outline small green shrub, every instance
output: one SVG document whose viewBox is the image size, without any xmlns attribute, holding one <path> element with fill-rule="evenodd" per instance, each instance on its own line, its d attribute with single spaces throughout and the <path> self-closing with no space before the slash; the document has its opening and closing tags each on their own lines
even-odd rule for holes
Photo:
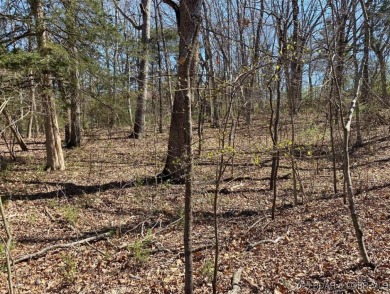
<svg viewBox="0 0 390 294">
<path fill-rule="evenodd" d="M 200 269 L 201 274 L 205 280 L 209 281 L 212 280 L 214 272 L 214 264 L 212 260 L 211 259 L 207 259 L 205 260 L 204 260 Z"/>
<path fill-rule="evenodd" d="M 91 208 L 95 202 L 95 200 L 94 196 L 86 194 L 84 194 L 79 198 L 76 200 L 78 206 L 85 208 Z"/>
<path fill-rule="evenodd" d="M 71 205 L 67 205 L 62 208 L 61 209 L 61 213 L 64 218 L 69 224 L 74 225 L 77 223 L 79 216 L 79 208 L 75 206 Z"/>
<path fill-rule="evenodd" d="M 130 252 L 130 254 L 135 262 L 134 266 L 138 267 L 141 267 L 145 265 L 148 261 L 151 253 L 150 248 L 152 241 L 152 235 L 150 231 L 148 231 L 147 235 L 144 239 L 135 241 L 133 244 L 128 246 L 127 248 Z"/>
<path fill-rule="evenodd" d="M 60 267 L 59 272 L 63 277 L 65 282 L 68 283 L 74 283 L 76 279 L 78 274 L 78 270 L 77 261 L 73 256 L 67 254 L 63 254 L 61 257 L 62 262 Z"/>
<path fill-rule="evenodd" d="M 150 256 L 150 249 L 145 245 L 143 241 L 137 241 L 130 245 L 128 247 L 129 252 L 130 251 L 136 266 L 138 267 L 146 264 Z"/>
</svg>

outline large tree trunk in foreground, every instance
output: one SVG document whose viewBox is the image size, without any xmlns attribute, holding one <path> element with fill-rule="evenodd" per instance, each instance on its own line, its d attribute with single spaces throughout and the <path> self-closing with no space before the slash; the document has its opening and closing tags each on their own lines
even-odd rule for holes
<svg viewBox="0 0 390 294">
<path fill-rule="evenodd" d="M 201 8 L 202 0 L 190 1 L 181 1 L 180 8 L 180 17 L 179 34 L 180 38 L 179 47 L 179 60 L 177 78 L 177 89 L 175 94 L 170 129 L 168 147 L 168 152 L 165 166 L 162 172 L 161 176 L 166 179 L 171 179 L 178 182 L 184 182 L 186 167 L 185 168 L 187 150 L 186 147 L 186 139 L 190 130 L 187 129 L 186 125 L 187 114 L 186 116 L 187 103 L 191 103 L 191 99 L 187 99 L 187 97 L 192 97 L 193 91 L 190 87 L 190 83 L 194 80 L 196 73 L 198 60 L 197 59 L 198 46 L 197 35 L 198 35 L 197 28 L 198 28 L 197 19 L 201 13 Z"/>
<path fill-rule="evenodd" d="M 65 165 L 61 143 L 55 104 L 54 98 L 51 92 L 52 88 L 52 78 L 49 71 L 45 70 L 42 74 L 41 82 L 42 86 L 42 102 L 44 114 L 44 118 L 46 141 L 47 162 L 46 167 L 47 170 L 65 170 Z M 47 33 L 44 22 L 44 12 L 42 2 L 39 0 L 30 1 L 31 4 L 31 8 L 34 14 L 36 25 L 36 29 L 38 49 L 43 58 L 47 54 L 45 49 L 47 41 Z"/>
<path fill-rule="evenodd" d="M 163 179 L 170 178 L 181 183 L 184 179 L 186 185 L 184 219 L 184 237 L 185 277 L 185 282 L 184 293 L 189 294 L 193 294 L 193 267 L 192 244 L 192 168 L 193 164 L 192 159 L 192 134 L 191 103 L 193 91 L 192 85 L 194 85 L 197 66 L 198 44 L 198 38 L 201 16 L 201 9 L 203 0 L 182 0 L 179 8 L 173 2 L 167 3 L 174 7 L 178 17 L 179 35 L 180 39 L 179 46 L 179 54 L 177 80 L 177 89 L 175 94 L 170 129 L 167 158 L 165 167 L 161 175 Z"/>
</svg>

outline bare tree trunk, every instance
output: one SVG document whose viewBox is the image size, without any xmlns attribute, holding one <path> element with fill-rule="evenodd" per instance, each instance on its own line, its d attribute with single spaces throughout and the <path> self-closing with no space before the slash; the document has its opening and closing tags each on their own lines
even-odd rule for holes
<svg viewBox="0 0 390 294">
<path fill-rule="evenodd" d="M 201 11 L 202 0 L 191 1 L 185 0 L 180 3 L 180 15 L 179 34 L 180 38 L 179 45 L 179 52 L 177 80 L 177 89 L 175 93 L 168 143 L 168 152 L 165 166 L 160 176 L 164 179 L 171 179 L 178 182 L 183 182 L 185 175 L 185 163 L 186 153 L 185 136 L 188 131 L 185 127 L 186 117 L 185 109 L 187 109 L 185 96 L 191 97 L 193 89 L 189 88 L 190 83 L 193 83 L 195 76 L 198 62 L 197 58 L 198 46 L 198 21 L 197 17 L 200 17 Z M 190 71 L 189 81 L 187 75 L 187 71 Z"/>
<path fill-rule="evenodd" d="M 27 139 L 31 139 L 33 135 L 33 131 L 34 125 L 35 123 L 35 134 L 36 136 L 39 132 L 39 125 L 36 112 L 37 112 L 36 97 L 36 86 L 34 80 L 34 76 L 32 71 L 29 72 L 30 88 L 31 106 L 30 115 L 27 132 Z"/>
<path fill-rule="evenodd" d="M 173 96 L 173 91 L 171 73 L 171 64 L 167 48 L 166 41 L 163 24 L 163 21 L 161 13 L 160 5 L 158 5 L 157 8 L 157 14 L 160 21 L 160 28 L 162 44 L 162 47 L 164 55 L 164 60 L 166 72 L 166 76 L 168 87 L 168 95 L 169 108 L 171 112 L 172 110 L 174 97 Z"/>
<path fill-rule="evenodd" d="M 144 131 L 145 126 L 146 104 L 148 93 L 149 62 L 150 22 L 150 12 L 151 0 L 142 0 L 141 3 L 142 16 L 143 22 L 141 26 L 142 34 L 141 42 L 142 46 L 141 49 L 142 54 L 140 62 L 138 81 L 139 85 L 139 93 L 137 99 L 137 105 L 136 109 L 135 118 L 134 130 L 130 137 L 137 139 L 142 138 Z"/>
<path fill-rule="evenodd" d="M 211 124 L 213 128 L 219 127 L 220 123 L 220 111 L 218 103 L 218 94 L 214 92 L 215 84 L 215 75 L 214 64 L 211 46 L 210 35 L 209 30 L 210 32 L 210 21 L 208 13 L 207 5 L 204 1 L 203 8 L 205 20 L 205 29 L 203 33 L 204 40 L 204 44 L 206 55 L 207 82 L 207 94 L 211 100 L 212 110 L 212 119 L 211 117 L 212 124 Z"/>
<path fill-rule="evenodd" d="M 359 249 L 360 255 L 365 265 L 371 265 L 366 249 L 365 244 L 363 231 L 359 222 L 358 215 L 356 211 L 354 199 L 352 181 L 350 169 L 349 148 L 349 141 L 351 125 L 353 114 L 358 98 L 361 94 L 362 78 L 360 78 L 358 84 L 355 96 L 352 101 L 351 104 L 346 122 L 343 125 L 344 142 L 343 150 L 344 160 L 343 164 L 344 168 L 344 175 L 347 193 L 350 212 L 351 217 L 356 236 Z M 341 117 L 341 121 L 343 122 L 343 117 Z"/>
<path fill-rule="evenodd" d="M 276 80 L 276 89 L 277 93 L 276 102 L 276 108 L 274 111 L 273 104 L 273 90 L 269 81 L 268 88 L 270 97 L 269 98 L 270 103 L 271 113 L 269 128 L 272 140 L 273 146 L 272 164 L 271 168 L 270 185 L 270 190 L 273 191 L 272 212 L 272 219 L 275 219 L 276 204 L 277 192 L 277 180 L 279 165 L 279 160 L 280 154 L 278 145 L 279 137 L 279 124 L 280 114 L 281 92 L 281 83 L 280 79 L 281 69 L 281 58 L 279 55 L 277 66 L 277 71 L 275 72 Z M 279 47 L 283 44 L 280 36 L 279 43 Z"/>
<path fill-rule="evenodd" d="M 70 125 L 70 132 L 69 141 L 67 144 L 67 148 L 81 147 L 81 132 L 82 128 L 81 121 L 81 117 L 80 92 L 80 86 L 78 65 L 76 64 L 73 69 L 71 75 L 71 86 L 70 93 L 71 91 L 70 101 L 71 99 L 70 108 L 70 116 L 71 120 Z M 77 56 L 77 48 L 74 47 L 72 50 L 74 56 Z"/>
<path fill-rule="evenodd" d="M 193 220 L 192 211 L 192 201 L 193 165 L 192 142 L 192 129 L 191 106 L 191 96 L 187 95 L 185 98 L 186 102 L 186 127 L 185 125 L 186 131 L 185 139 L 186 143 L 186 164 L 185 187 L 185 197 L 184 220 L 184 237 L 183 235 L 184 243 L 185 269 L 185 293 L 188 294 L 193 292 L 193 268 L 192 245 L 192 224 Z M 187 86 L 191 87 L 191 83 Z M 188 82 L 190 78 L 188 75 Z"/>
<path fill-rule="evenodd" d="M 179 7 L 170 0 L 168 4 L 175 8 L 175 11 L 178 16 L 179 42 L 179 52 L 177 82 L 177 88 L 175 95 L 170 130 L 168 146 L 168 152 L 165 166 L 162 172 L 162 178 L 171 178 L 177 181 L 185 180 L 186 191 L 185 200 L 184 243 L 185 269 L 185 285 L 184 292 L 187 294 L 193 294 L 192 227 L 192 136 L 191 105 L 193 91 L 191 86 L 194 82 L 197 67 L 198 39 L 201 17 L 202 0 L 182 0 Z"/>
<path fill-rule="evenodd" d="M 3 205 L 2 198 L 0 195 L 0 214 L 2 218 L 3 227 L 5 228 L 6 236 L 5 253 L 6 261 L 7 273 L 8 277 L 7 278 L 8 284 L 9 294 L 13 294 L 14 290 L 12 278 L 12 263 L 11 252 L 12 239 L 11 230 L 10 230 L 8 221 L 7 221 Z"/>
<path fill-rule="evenodd" d="M 359 97 L 362 93 L 361 92 L 363 81 L 363 74 L 365 65 L 368 61 L 368 55 L 364 55 L 363 58 L 361 67 L 358 78 L 355 78 L 355 94 L 352 100 L 347 117 L 344 121 L 344 113 L 341 108 L 342 104 L 342 98 L 340 88 L 339 89 L 338 102 L 340 106 L 339 115 L 343 130 L 343 168 L 345 189 L 347 193 L 350 213 L 359 249 L 360 255 L 364 264 L 368 266 L 373 267 L 371 263 L 366 250 L 363 231 L 359 222 L 358 215 L 356 211 L 354 199 L 352 181 L 350 169 L 349 147 L 349 143 L 352 119 L 353 119 L 353 114 Z M 340 73 L 337 67 L 342 61 L 343 63 L 344 54 L 340 54 L 338 63 L 334 64 L 333 62 L 334 58 L 332 58 L 331 64 L 333 77 L 337 78 Z M 363 1 L 360 1 L 367 22 L 368 19 Z M 347 15 L 347 10 L 343 10 L 343 15 Z M 346 9 L 346 3 L 342 3 L 344 4 L 343 8 Z M 335 52 L 339 53 L 340 47 Z"/>
<path fill-rule="evenodd" d="M 162 81 L 162 53 L 161 48 L 160 39 L 156 39 L 157 45 L 157 52 L 158 74 L 158 90 L 159 96 L 158 94 L 159 100 L 159 120 L 158 124 L 159 128 L 159 133 L 163 133 L 163 101 L 162 96 L 163 98 Z M 158 13 L 156 13 L 155 18 L 155 29 L 156 35 L 160 36 L 164 33 L 159 31 L 159 17 Z M 158 5 L 157 0 L 154 0 L 154 8 L 156 12 L 158 8 Z"/>
<path fill-rule="evenodd" d="M 45 127 L 47 160 L 46 167 L 47 170 L 64 170 L 65 166 L 58 123 L 54 98 L 51 92 L 52 88 L 52 78 L 50 72 L 44 71 L 42 74 L 42 100 L 43 106 Z M 45 28 L 44 17 L 44 12 L 41 0 L 34 0 L 30 2 L 32 11 L 33 11 L 36 23 L 37 38 L 38 44 L 38 49 L 43 57 L 45 56 L 45 49 L 47 41 L 47 32 Z"/>
<path fill-rule="evenodd" d="M 278 48 L 280 53 L 277 61 L 276 70 L 272 78 L 276 78 L 276 90 L 277 94 L 276 101 L 276 110 L 273 109 L 273 90 L 271 86 L 271 79 L 268 85 L 269 95 L 271 111 L 271 115 L 269 127 L 270 132 L 273 145 L 273 152 L 271 172 L 270 181 L 270 190 L 274 192 L 274 197 L 272 213 L 272 218 L 274 218 L 274 214 L 276 197 L 276 190 L 277 172 L 279 164 L 279 152 L 278 148 L 279 132 L 280 107 L 281 101 L 281 71 L 283 60 L 282 61 L 285 43 L 284 42 L 285 30 L 283 27 L 282 20 L 277 16 L 278 42 Z"/>
<path fill-rule="evenodd" d="M 80 80 L 79 75 L 78 50 L 76 46 L 76 29 L 75 27 L 77 22 L 76 15 L 78 8 L 77 1 L 73 0 L 65 0 L 63 1 L 66 11 L 66 24 L 68 36 L 67 40 L 71 56 L 73 57 L 73 62 L 71 66 L 70 79 L 69 91 L 70 105 L 70 126 L 69 141 L 66 141 L 67 144 L 66 147 L 69 148 L 81 147 L 81 129 L 82 131 L 81 121 Z"/>
<path fill-rule="evenodd" d="M 131 138 L 138 139 L 142 138 L 144 131 L 145 126 L 146 106 L 146 102 L 148 94 L 149 63 L 150 35 L 150 16 L 151 0 L 141 0 L 140 7 L 142 15 L 142 24 L 137 24 L 135 20 L 130 16 L 126 15 L 122 9 L 119 6 L 118 2 L 114 1 L 115 6 L 116 10 L 124 16 L 126 20 L 128 20 L 136 30 L 141 30 L 141 45 L 140 52 L 141 56 L 139 64 L 138 85 L 138 90 L 139 92 L 137 98 L 136 110 L 133 131 L 129 136 Z M 129 111 L 131 114 L 130 105 L 130 100 L 129 103 Z"/>
<path fill-rule="evenodd" d="M 51 93 L 50 94 L 51 88 L 51 75 L 46 73 L 43 81 L 44 85 L 43 89 L 44 93 L 42 98 L 43 104 L 43 109 L 45 110 L 44 117 L 45 126 L 46 142 L 47 162 L 46 166 L 46 170 L 65 170 L 65 165 L 61 143 L 61 139 L 59 130 L 55 103 Z"/>
<path fill-rule="evenodd" d="M 130 63 L 130 54 L 129 49 L 127 49 L 125 55 L 126 55 L 125 60 L 126 58 L 125 67 L 125 72 L 126 80 L 124 86 L 125 84 L 125 97 L 127 106 L 127 110 L 129 117 L 130 125 L 133 125 L 133 117 L 132 113 L 131 96 L 130 94 L 131 90 L 131 82 Z M 124 39 L 126 43 L 128 37 L 127 36 L 126 25 L 125 27 L 124 34 Z"/>
<path fill-rule="evenodd" d="M 356 94 L 357 89 L 356 88 L 359 83 L 359 76 L 358 53 L 358 39 L 357 30 L 356 9 L 357 3 L 353 3 L 353 14 L 354 18 L 353 25 L 353 60 L 355 75 L 355 80 L 354 82 L 355 88 L 354 90 Z M 356 105 L 356 111 L 355 109 L 356 117 L 356 140 L 354 146 L 357 147 L 361 147 L 363 143 L 361 132 L 360 113 L 360 109 L 359 104 L 360 104 L 357 100 Z M 367 41 L 369 32 L 367 27 L 368 26 L 364 25 L 364 54 L 363 58 L 368 60 L 368 47 L 366 48 L 368 45 Z M 368 67 L 364 65 L 363 71 L 365 76 L 368 78 Z M 368 89 L 365 87 L 364 91 L 362 91 L 362 95 L 368 95 Z"/>
<path fill-rule="evenodd" d="M 378 47 L 375 47 L 374 51 L 377 56 L 379 64 L 380 71 L 381 89 L 381 94 L 385 105 L 390 106 L 389 95 L 388 96 L 387 85 L 387 67 L 386 63 L 385 58 L 381 49 L 379 45 Z"/>
<path fill-rule="evenodd" d="M 275 219 L 276 202 L 277 194 L 277 180 L 279 165 L 279 160 L 280 154 L 278 144 L 279 137 L 278 134 L 279 125 L 280 107 L 281 94 L 280 91 L 280 77 L 277 79 L 277 95 L 275 116 L 275 120 L 273 122 L 273 117 L 274 109 L 271 110 L 272 113 L 270 123 L 270 128 L 273 144 L 273 150 L 272 163 L 270 181 L 270 188 L 273 192 L 272 211 L 272 219 Z M 272 94 L 272 90 L 269 86 L 270 98 L 270 104 L 272 109 L 272 100 L 273 96 Z M 280 70 L 279 72 L 279 77 L 280 75 Z"/>
<path fill-rule="evenodd" d="M 329 92 L 329 102 L 328 100 L 329 108 L 329 116 L 330 134 L 331 146 L 332 160 L 332 164 L 333 170 L 332 168 L 333 178 L 333 187 L 334 193 L 336 196 L 338 192 L 337 185 L 338 181 L 337 176 L 337 168 L 336 155 L 334 135 L 334 131 L 333 116 L 334 112 L 332 103 L 333 103 L 332 99 L 333 87 L 333 81 L 331 81 L 331 88 Z"/>
<path fill-rule="evenodd" d="M 8 113 L 5 109 L 3 109 L 3 113 L 12 132 L 17 142 L 22 150 L 23 151 L 28 151 L 28 147 L 20 133 L 17 128 L 14 121 L 12 119 Z"/>
</svg>

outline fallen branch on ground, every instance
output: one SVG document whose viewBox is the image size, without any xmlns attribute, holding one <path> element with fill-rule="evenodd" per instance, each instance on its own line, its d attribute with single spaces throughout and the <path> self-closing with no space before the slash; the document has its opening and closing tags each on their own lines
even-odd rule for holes
<svg viewBox="0 0 390 294">
<path fill-rule="evenodd" d="M 19 257 L 14 260 L 14 264 L 20 263 L 26 261 L 33 259 L 36 259 L 45 255 L 47 252 L 59 249 L 69 248 L 74 246 L 96 241 L 109 237 L 114 233 L 112 232 L 107 232 L 101 234 L 84 239 L 77 241 L 71 242 L 69 243 L 57 244 L 44 248 L 41 250 L 37 252 Z"/>
<path fill-rule="evenodd" d="M 226 182 L 243 181 L 247 180 L 252 181 L 265 181 L 270 180 L 270 177 L 267 177 L 257 178 L 246 176 L 242 176 L 244 177 L 231 177 L 223 179 L 222 178 L 222 182 Z M 281 176 L 278 176 L 277 180 L 286 180 L 291 178 L 291 173 L 286 174 Z"/>
<path fill-rule="evenodd" d="M 268 218 L 269 218 L 269 216 L 265 216 L 265 217 L 260 218 L 254 223 L 250 226 L 246 232 L 247 233 L 260 222 Z M 267 223 L 263 228 L 263 231 L 265 227 L 269 225 L 268 224 L 271 222 Z"/>
<path fill-rule="evenodd" d="M 255 283 L 254 283 L 252 278 L 248 277 L 248 278 L 243 277 L 245 278 L 242 278 L 242 282 L 246 283 L 251 289 L 252 291 L 252 293 L 259 293 L 259 291 L 260 287 Z"/>
<path fill-rule="evenodd" d="M 215 247 L 215 245 L 211 244 L 205 244 L 207 245 L 203 245 L 196 248 L 192 249 L 191 253 L 196 253 L 200 252 L 204 250 L 210 249 L 214 249 Z M 180 253 L 180 256 L 184 256 L 184 249 L 182 249 Z"/>
<path fill-rule="evenodd" d="M 261 244 L 267 243 L 271 243 L 276 244 L 280 241 L 286 237 L 284 236 L 280 236 L 273 240 L 271 239 L 265 239 L 248 245 L 246 249 L 248 251 L 256 247 Z"/>
<path fill-rule="evenodd" d="M 239 294 L 241 289 L 240 285 L 239 284 L 241 279 L 241 275 L 243 270 L 243 268 L 239 268 L 234 274 L 232 278 L 232 289 L 228 291 L 228 294 Z"/>
</svg>

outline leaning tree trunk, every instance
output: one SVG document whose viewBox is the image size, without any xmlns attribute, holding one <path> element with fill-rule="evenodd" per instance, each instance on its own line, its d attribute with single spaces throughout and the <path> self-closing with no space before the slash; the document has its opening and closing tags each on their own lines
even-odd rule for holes
<svg viewBox="0 0 390 294">
<path fill-rule="evenodd" d="M 42 103 L 43 107 L 46 141 L 46 149 L 47 157 L 46 170 L 65 170 L 65 165 L 61 143 L 55 104 L 54 98 L 51 92 L 52 77 L 49 70 L 42 71 L 41 81 L 42 85 Z M 42 2 L 39 0 L 30 1 L 31 4 L 31 8 L 34 14 L 36 25 L 36 30 L 38 49 L 42 57 L 46 57 L 47 54 L 45 49 L 47 42 L 47 33 L 44 22 L 44 12 Z"/>
<path fill-rule="evenodd" d="M 4 108 L 3 113 L 11 130 L 17 142 L 22 150 L 23 151 L 28 151 L 28 147 L 25 142 L 23 138 L 17 128 L 14 121 L 13 121 L 11 117 L 5 109 Z"/>
<path fill-rule="evenodd" d="M 346 187 L 351 218 L 355 232 L 359 249 L 360 255 L 365 265 L 370 265 L 370 260 L 366 250 L 363 231 L 359 222 L 358 215 L 356 211 L 354 199 L 352 182 L 350 169 L 349 146 L 349 142 L 351 126 L 352 119 L 354 110 L 356 106 L 357 100 L 361 93 L 362 82 L 362 78 L 360 77 L 355 96 L 351 103 L 347 120 L 343 126 L 343 139 L 344 137 L 343 156 L 344 160 L 343 165 L 344 179 Z"/>
</svg>

